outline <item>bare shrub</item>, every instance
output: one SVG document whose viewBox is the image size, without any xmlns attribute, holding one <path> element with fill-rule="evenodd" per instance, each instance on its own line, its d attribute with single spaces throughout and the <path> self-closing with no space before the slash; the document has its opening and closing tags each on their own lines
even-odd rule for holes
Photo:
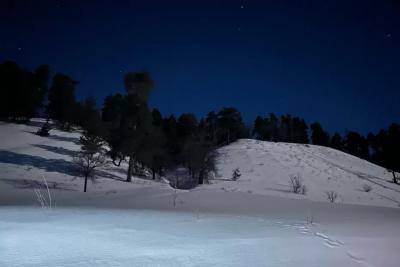
<svg viewBox="0 0 400 267">
<path fill-rule="evenodd" d="M 307 224 L 312 225 L 314 221 L 314 217 L 313 213 L 309 210 L 307 216 Z"/>
<path fill-rule="evenodd" d="M 52 199 L 48 184 L 44 176 L 42 176 L 43 181 L 46 188 L 46 190 L 45 190 L 41 188 L 34 188 L 34 192 L 37 200 L 43 209 L 51 209 L 52 207 Z M 46 192 L 43 192 L 44 191 Z"/>
<path fill-rule="evenodd" d="M 334 203 L 336 200 L 338 196 L 338 194 L 334 191 L 327 191 L 326 194 L 327 198 L 329 202 Z"/>
<path fill-rule="evenodd" d="M 289 184 L 291 188 L 291 191 L 296 194 L 306 194 L 307 190 L 307 188 L 302 182 L 301 176 L 298 173 L 297 175 L 293 175 L 289 176 L 290 180 L 289 179 Z"/>
<path fill-rule="evenodd" d="M 238 168 L 237 168 L 233 170 L 232 175 L 232 180 L 235 181 L 239 179 L 241 175 L 240 169 Z"/>
<path fill-rule="evenodd" d="M 369 192 L 373 189 L 372 188 L 370 185 L 366 184 L 364 184 L 363 187 L 363 191 L 365 192 Z"/>
</svg>

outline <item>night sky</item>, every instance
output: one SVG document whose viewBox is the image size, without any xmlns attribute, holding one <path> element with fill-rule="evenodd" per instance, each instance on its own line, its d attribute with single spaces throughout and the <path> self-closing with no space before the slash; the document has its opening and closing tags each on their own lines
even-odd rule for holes
<svg viewBox="0 0 400 267">
<path fill-rule="evenodd" d="M 93 94 L 101 104 L 104 96 L 123 91 L 123 74 L 128 71 L 148 70 L 156 83 L 150 102 L 151 106 L 159 108 L 164 115 L 193 112 L 200 116 L 224 106 L 235 106 L 241 111 L 246 122 L 251 124 L 256 116 L 274 112 L 279 115 L 287 113 L 304 117 L 308 122 L 319 121 L 330 131 L 350 129 L 367 133 L 400 121 L 400 1 L 319 1 L 239 1 L 233 0 L 217 1 L 197 0 L 174 1 L 0 1 L 0 61 L 13 60 L 30 70 L 43 63 L 49 64 L 53 73 L 63 72 L 78 81 L 77 94 L 80 99 Z"/>
</svg>

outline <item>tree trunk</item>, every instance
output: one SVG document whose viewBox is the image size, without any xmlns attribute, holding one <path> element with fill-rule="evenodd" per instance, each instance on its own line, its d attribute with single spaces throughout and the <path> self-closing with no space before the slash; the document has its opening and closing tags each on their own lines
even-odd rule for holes
<svg viewBox="0 0 400 267">
<path fill-rule="evenodd" d="M 155 169 L 152 169 L 152 179 L 155 180 L 155 177 L 156 173 Z"/>
<path fill-rule="evenodd" d="M 202 171 L 204 170 L 200 171 L 199 175 L 198 184 L 203 184 L 204 180 L 203 182 L 204 178 L 203 180 L 204 176 L 204 171 Z"/>
<path fill-rule="evenodd" d="M 396 177 L 394 169 L 393 171 L 392 169 L 393 181 L 396 185 L 397 183 L 397 178 Z"/>
<path fill-rule="evenodd" d="M 89 176 L 85 175 L 84 189 L 84 192 L 87 192 L 87 183 L 88 177 Z"/>
<path fill-rule="evenodd" d="M 134 162 L 134 160 L 132 154 L 129 158 L 129 164 L 127 173 L 127 177 L 126 182 L 131 182 L 132 170 Z"/>
</svg>

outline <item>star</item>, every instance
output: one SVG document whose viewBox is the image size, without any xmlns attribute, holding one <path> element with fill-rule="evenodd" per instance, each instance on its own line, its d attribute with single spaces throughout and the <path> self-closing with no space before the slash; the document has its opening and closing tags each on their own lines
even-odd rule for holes
<svg viewBox="0 0 400 267">
<path fill-rule="evenodd" d="M 240 5 L 242 6 L 239 8 L 244 9 L 245 8 L 244 5 Z"/>
<path fill-rule="evenodd" d="M 18 47 L 18 51 L 22 51 L 22 48 L 20 47 Z"/>
<path fill-rule="evenodd" d="M 387 38 L 391 38 L 392 34 L 391 36 L 391 33 L 387 33 L 386 36 Z"/>
</svg>

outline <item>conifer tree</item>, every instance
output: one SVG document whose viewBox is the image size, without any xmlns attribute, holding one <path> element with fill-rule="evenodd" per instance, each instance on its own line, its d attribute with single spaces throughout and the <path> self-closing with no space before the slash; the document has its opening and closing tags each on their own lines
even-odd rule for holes
<svg viewBox="0 0 400 267">
<path fill-rule="evenodd" d="M 328 146 L 329 144 L 329 134 L 323 130 L 322 126 L 317 122 L 316 122 L 310 125 L 310 127 L 312 132 L 311 134 L 311 138 L 312 144 L 317 145 L 324 146 Z"/>
</svg>

